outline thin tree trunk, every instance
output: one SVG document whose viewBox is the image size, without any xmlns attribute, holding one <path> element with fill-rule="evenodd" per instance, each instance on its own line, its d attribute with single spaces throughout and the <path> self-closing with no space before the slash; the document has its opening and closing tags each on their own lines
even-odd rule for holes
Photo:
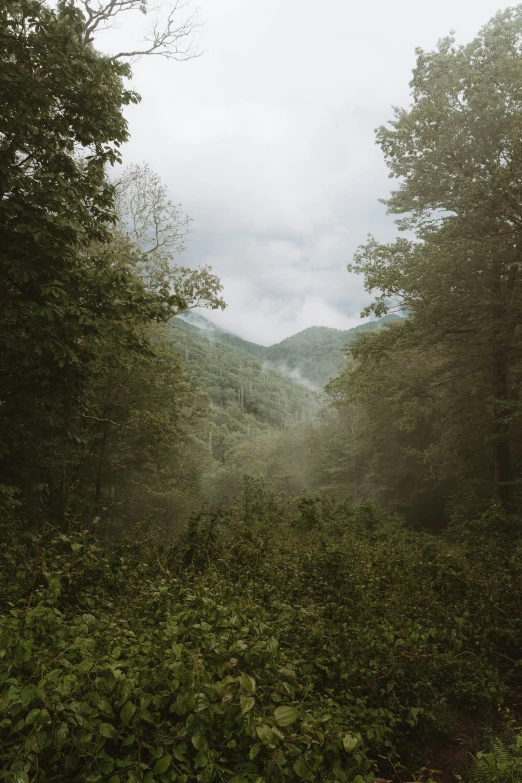
<svg viewBox="0 0 522 783">
<path fill-rule="evenodd" d="M 495 395 L 493 421 L 493 441 L 494 445 L 493 462 L 494 467 L 493 476 L 493 499 L 507 509 L 510 500 L 512 472 L 511 467 L 509 420 L 509 390 L 507 364 L 498 357 L 494 363 L 495 381 L 494 385 Z"/>
<path fill-rule="evenodd" d="M 493 304 L 492 308 L 493 324 L 492 359 L 494 404 L 493 419 L 493 497 L 505 510 L 509 506 L 512 476 L 510 446 L 510 429 L 509 424 L 510 402 L 509 373 L 509 348 L 512 332 L 506 302 L 512 294 L 513 283 L 502 266 L 501 259 L 497 259 L 493 271 Z"/>
<path fill-rule="evenodd" d="M 58 509 L 57 507 L 58 524 L 63 533 L 67 532 L 66 513 L 66 492 L 67 490 L 66 473 L 65 467 L 60 470 L 60 477 L 58 493 Z"/>
<path fill-rule="evenodd" d="M 108 436 L 109 428 L 109 423 L 105 421 L 101 443 L 96 476 L 95 489 L 95 505 L 98 512 L 98 506 L 101 498 L 102 488 L 102 481 L 105 455 Z"/>
</svg>

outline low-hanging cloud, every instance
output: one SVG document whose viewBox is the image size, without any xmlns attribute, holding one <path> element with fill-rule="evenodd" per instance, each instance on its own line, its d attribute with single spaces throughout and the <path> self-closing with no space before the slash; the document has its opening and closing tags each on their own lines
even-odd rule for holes
<svg viewBox="0 0 522 783">
<path fill-rule="evenodd" d="M 320 393 L 322 390 L 320 386 L 312 383 L 310 380 L 304 377 L 299 369 L 295 367 L 293 368 L 289 367 L 285 362 L 264 362 L 262 366 L 266 369 L 276 370 L 280 374 L 293 380 L 298 384 L 311 391 Z"/>
<path fill-rule="evenodd" d="M 311 0 L 266 0 L 260 5 L 237 0 L 197 0 L 206 25 L 200 43 L 206 54 L 193 62 L 173 63 L 145 58 L 134 67 L 134 84 L 144 100 L 126 111 L 133 137 L 123 153 L 126 161 L 148 160 L 166 181 L 172 195 L 195 221 L 183 263 L 211 265 L 224 282 L 224 295 L 230 307 L 223 313 L 208 314 L 218 325 L 267 345 L 310 325 L 323 325 L 347 329 L 359 322 L 359 312 L 371 299 L 360 278 L 347 274 L 346 265 L 370 231 L 386 242 L 396 234 L 395 226 L 378 199 L 387 195 L 391 185 L 381 152 L 374 143 L 374 129 L 392 118 L 391 105 L 407 105 L 416 45 L 432 49 L 439 38 L 456 28 L 459 40 L 468 41 L 498 8 L 488 0 L 440 0 L 436 3 L 423 3 L 418 0 L 371 0 L 365 4 L 326 0 L 319 5 Z M 117 48 L 116 39 L 127 34 L 125 30 L 108 32 L 102 43 L 107 51 Z"/>
</svg>

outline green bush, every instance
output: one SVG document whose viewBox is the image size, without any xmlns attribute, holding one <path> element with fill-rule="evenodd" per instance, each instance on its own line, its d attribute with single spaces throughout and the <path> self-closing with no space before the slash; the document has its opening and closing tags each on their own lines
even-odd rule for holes
<svg viewBox="0 0 522 783">
<path fill-rule="evenodd" d="M 514 652 L 520 645 L 521 566 L 516 554 L 489 549 L 480 558 L 475 550 L 380 522 L 373 510 L 357 508 L 341 528 L 339 508 L 268 497 L 255 485 L 250 504 L 243 497 L 230 511 L 204 514 L 173 544 L 122 541 L 104 549 L 93 532 L 46 536 L 25 549 L 18 571 L 6 570 L 11 589 L 0 614 L 0 781 L 65 781 L 125 783 L 163 781 L 249 781 L 371 781 L 378 772 L 387 777 L 400 768 L 412 776 L 423 764 L 423 748 L 452 731 L 452 716 L 467 711 L 484 718 L 504 700 L 512 681 Z M 308 508 L 315 508 L 322 525 L 309 525 Z"/>
<path fill-rule="evenodd" d="M 521 783 L 522 779 L 522 734 L 516 734 L 512 742 L 507 742 L 498 737 L 493 740 L 489 751 L 482 751 L 477 754 L 471 778 L 472 783 Z"/>
</svg>

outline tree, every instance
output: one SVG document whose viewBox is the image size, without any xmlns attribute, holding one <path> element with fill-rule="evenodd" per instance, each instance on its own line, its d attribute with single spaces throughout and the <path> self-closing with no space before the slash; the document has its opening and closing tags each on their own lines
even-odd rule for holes
<svg viewBox="0 0 522 783">
<path fill-rule="evenodd" d="M 175 205 L 169 197 L 167 187 L 147 163 L 128 165 L 120 176 L 115 180 L 116 208 L 120 225 L 135 244 L 139 246 L 145 256 L 169 260 L 182 252 L 185 248 L 185 241 L 190 228 L 191 219 L 182 212 L 181 205 Z"/>
<path fill-rule="evenodd" d="M 12 406 L 29 405 L 37 387 L 40 398 L 49 399 L 79 384 L 89 351 L 87 336 L 95 335 L 100 325 L 116 318 L 124 328 L 125 309 L 140 309 L 139 292 L 129 293 L 125 305 L 106 295 L 121 274 L 99 253 L 89 254 L 86 249 L 96 242 L 100 248 L 107 239 L 110 222 L 113 218 L 112 187 L 105 178 L 104 167 L 120 159 L 118 148 L 127 138 L 127 128 L 121 108 L 137 97 L 123 86 L 121 78 L 129 72 L 127 66 L 102 58 L 82 42 L 83 21 L 80 12 L 65 3 L 54 10 L 32 0 L 8 0 L 0 11 L 1 60 L 0 93 L 0 376 L 2 420 L 12 415 Z M 2 450 L 12 448 L 6 423 Z M 79 160 L 77 152 L 83 149 L 85 157 Z"/>
<path fill-rule="evenodd" d="M 193 304 L 218 301 L 219 281 L 207 270 L 184 270 L 176 276 L 177 285 L 168 277 L 149 279 L 141 273 L 148 253 L 115 228 L 115 186 L 107 179 L 106 168 L 120 160 L 119 147 L 129 138 L 122 108 L 139 98 L 122 83 L 131 74 L 128 65 L 97 53 L 89 42 L 84 15 L 70 3 L 60 2 L 55 9 L 34 0 L 8 0 L 0 9 L 0 458 L 0 483 L 23 489 L 27 508 L 32 493 L 38 498 L 47 493 L 46 509 L 62 525 L 69 492 L 82 441 L 80 423 L 97 414 L 92 409 L 93 380 L 99 370 L 98 358 L 110 349 L 146 355 L 153 351 L 146 326 L 155 321 L 166 321 Z"/>
<path fill-rule="evenodd" d="M 197 437 L 202 427 L 208 400 L 195 387 L 182 365 L 165 323 L 146 328 L 144 339 L 149 347 L 148 352 L 122 351 L 118 343 L 108 341 L 103 345 L 91 383 L 89 413 L 71 423 L 76 437 L 77 447 L 68 464 L 67 497 L 68 513 L 99 516 L 110 525 L 128 526 L 146 519 L 153 520 L 163 528 L 171 530 L 184 519 L 198 498 L 199 482 L 208 452 Z"/>
<path fill-rule="evenodd" d="M 411 326 L 404 335 L 421 356 L 436 355 L 430 378 L 424 374 L 421 393 L 445 386 L 460 395 L 460 415 L 465 412 L 466 396 L 480 394 L 482 405 L 479 426 L 483 461 L 491 461 L 490 496 L 508 508 L 519 483 L 521 459 L 517 436 L 521 412 L 520 397 L 522 294 L 520 250 L 522 246 L 522 159 L 520 155 L 520 125 L 522 113 L 519 85 L 522 81 L 522 6 L 497 14 L 470 45 L 456 47 L 452 37 L 442 40 L 434 52 L 417 51 L 417 62 L 412 81 L 412 106 L 397 110 L 391 125 L 378 129 L 377 136 L 393 176 L 401 182 L 386 202 L 390 212 L 401 215 L 399 227 L 414 234 L 415 240 L 401 239 L 386 247 L 372 239 L 361 249 L 352 268 L 365 275 L 367 289 L 380 291 L 372 310 L 380 314 L 394 307 L 409 310 Z M 469 429 L 459 447 L 464 455 L 466 438 L 476 439 Z"/>
<path fill-rule="evenodd" d="M 148 164 L 129 164 L 115 181 L 116 209 L 120 229 L 140 252 L 137 268 L 140 276 L 146 283 L 147 287 L 159 291 L 170 292 L 178 302 L 173 315 L 198 307 L 211 309 L 224 309 L 225 301 L 219 295 L 222 288 L 220 281 L 212 272 L 208 265 L 193 269 L 181 266 L 174 261 L 185 248 L 185 241 L 190 229 L 191 219 L 182 212 L 181 205 L 172 202 L 166 186 Z"/>
</svg>

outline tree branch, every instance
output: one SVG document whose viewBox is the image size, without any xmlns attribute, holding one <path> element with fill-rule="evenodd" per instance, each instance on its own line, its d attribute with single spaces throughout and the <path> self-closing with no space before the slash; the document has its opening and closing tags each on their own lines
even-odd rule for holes
<svg viewBox="0 0 522 783">
<path fill-rule="evenodd" d="M 149 9 L 147 0 L 99 0 L 95 3 L 90 0 L 76 0 L 86 15 L 85 43 L 92 43 L 97 32 L 110 27 L 113 19 L 122 13 L 130 11 L 139 11 L 144 15 L 155 14 L 154 20 L 146 32 L 142 44 L 135 49 L 119 52 L 110 58 L 114 60 L 129 59 L 135 61 L 143 56 L 156 55 L 171 60 L 184 61 L 201 56 L 202 52 L 195 44 L 193 36 L 201 27 L 197 8 L 184 19 L 179 18 L 180 13 L 189 6 L 188 0 L 171 0 L 166 16 L 160 14 L 160 6 Z"/>
</svg>

